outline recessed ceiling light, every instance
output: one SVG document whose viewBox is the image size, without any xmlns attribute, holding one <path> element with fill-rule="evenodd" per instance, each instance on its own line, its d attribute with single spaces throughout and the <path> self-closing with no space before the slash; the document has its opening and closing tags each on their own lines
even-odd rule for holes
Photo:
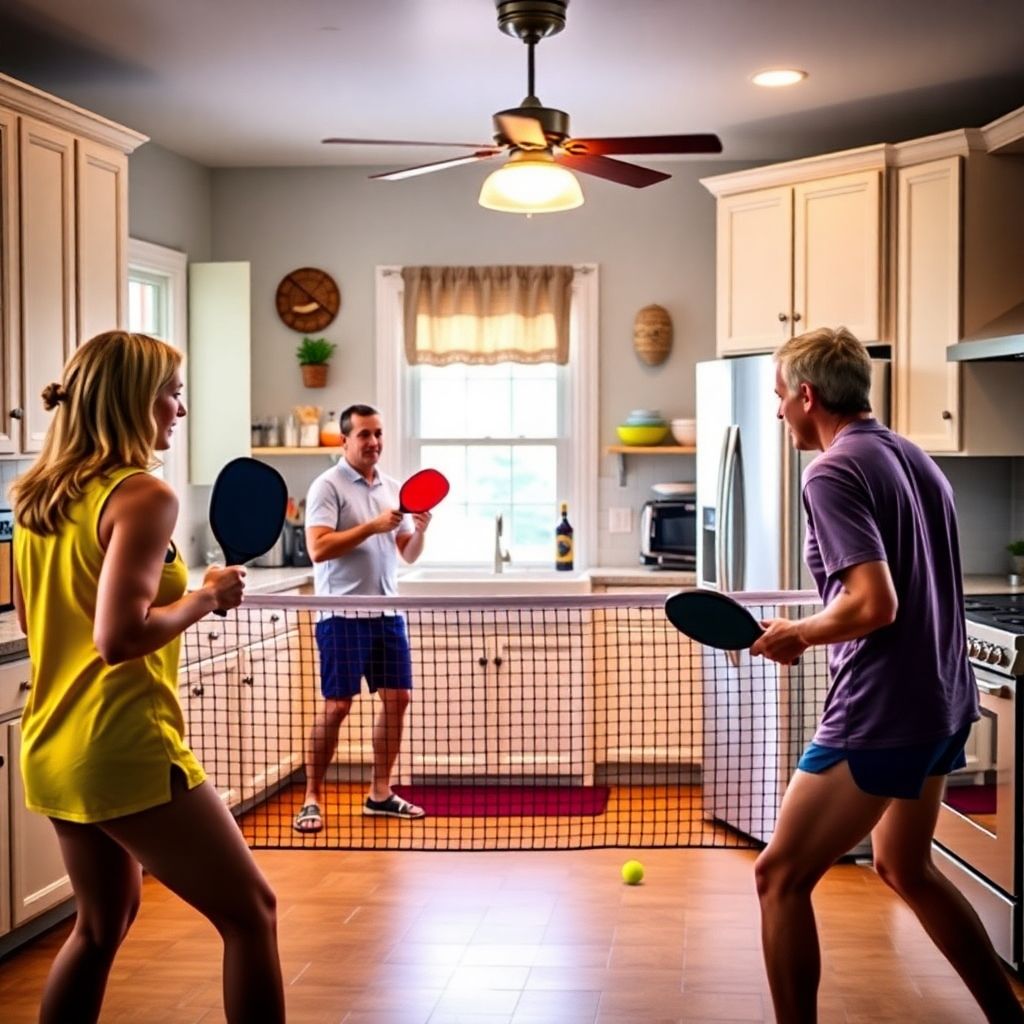
<svg viewBox="0 0 1024 1024">
<path fill-rule="evenodd" d="M 807 72 L 800 69 L 769 69 L 754 74 L 751 79 L 754 84 L 764 87 L 781 87 L 796 84 L 807 77 Z"/>
</svg>

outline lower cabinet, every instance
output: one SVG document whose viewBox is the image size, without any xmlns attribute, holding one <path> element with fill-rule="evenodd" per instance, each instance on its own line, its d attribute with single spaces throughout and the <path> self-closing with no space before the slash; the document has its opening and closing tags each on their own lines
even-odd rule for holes
<svg viewBox="0 0 1024 1024">
<path fill-rule="evenodd" d="M 71 884 L 65 870 L 56 833 L 49 819 L 26 808 L 20 766 L 20 722 L 8 722 L 6 728 L 9 757 L 11 918 L 11 927 L 17 927 L 72 896 Z"/>
<path fill-rule="evenodd" d="M 70 882 L 66 874 L 56 834 L 49 819 L 26 808 L 23 781 L 20 769 L 20 715 L 30 680 L 30 664 L 27 658 L 0 664 L 0 936 L 20 926 L 66 900 L 72 895 Z"/>
<path fill-rule="evenodd" d="M 544 621 L 539 611 L 534 622 L 522 623 L 515 634 L 471 614 L 468 628 L 458 633 L 426 633 L 410 628 L 414 689 L 402 745 L 396 765 L 396 777 L 404 783 L 427 777 L 466 776 L 529 779 L 546 776 L 570 777 L 583 784 L 591 784 L 594 770 L 593 678 L 589 644 Z"/>
<path fill-rule="evenodd" d="M 594 631 L 601 639 L 597 656 L 597 713 L 596 758 L 599 764 L 644 767 L 655 772 L 700 771 L 702 762 L 703 710 L 700 651 L 661 615 L 651 615 L 651 609 L 621 607 L 595 613 Z M 651 594 L 651 587 L 602 587 L 609 594 Z"/>
<path fill-rule="evenodd" d="M 247 646 L 218 657 L 188 665 L 181 673 L 180 696 L 187 723 L 186 739 L 224 802 L 232 808 L 254 801 L 302 766 L 305 725 L 303 721 L 301 673 L 295 670 L 304 663 L 297 655 L 299 633 L 292 631 L 265 641 Z"/>
<path fill-rule="evenodd" d="M 209 781 L 230 808 L 242 802 L 242 736 L 239 710 L 241 679 L 238 652 L 231 653 L 189 665 L 180 672 L 179 695 L 186 722 L 186 740 L 205 770 Z"/>
</svg>

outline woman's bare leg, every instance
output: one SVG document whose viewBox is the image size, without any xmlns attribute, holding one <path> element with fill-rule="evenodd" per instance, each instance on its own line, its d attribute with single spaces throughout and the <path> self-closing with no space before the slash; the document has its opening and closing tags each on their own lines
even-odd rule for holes
<svg viewBox="0 0 1024 1024">
<path fill-rule="evenodd" d="M 931 842 L 945 785 L 945 777 L 930 777 L 920 798 L 913 800 L 894 800 L 874 829 L 872 835 L 875 867 L 880 877 L 908 904 L 939 949 L 959 974 L 979 1004 L 989 1021 L 1008 1024 L 1024 1021 L 1024 1012 L 977 914 L 956 887 L 934 866 L 931 856 Z"/>
<path fill-rule="evenodd" d="M 130 816 L 102 823 L 102 828 L 137 859 L 144 868 L 210 920 L 224 939 L 224 1003 L 227 1020 L 233 1024 L 250 1024 L 253 1020 L 273 1024 L 285 1019 L 283 991 L 276 935 L 276 899 L 245 843 L 235 821 L 208 782 L 188 791 L 176 780 L 171 802 Z"/>
<path fill-rule="evenodd" d="M 138 911 L 141 888 L 141 869 L 136 861 L 97 826 L 51 819 L 57 834 L 63 859 L 76 899 L 76 918 L 73 929 L 54 960 L 45 984 L 40 1010 L 40 1024 L 90 1024 L 98 1020 L 109 973 L 117 951 Z"/>
</svg>

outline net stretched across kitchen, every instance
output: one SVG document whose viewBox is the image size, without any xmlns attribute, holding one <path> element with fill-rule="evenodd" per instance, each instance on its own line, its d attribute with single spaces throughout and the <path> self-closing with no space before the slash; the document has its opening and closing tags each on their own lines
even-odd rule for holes
<svg viewBox="0 0 1024 1024">
<path fill-rule="evenodd" d="M 755 846 L 770 835 L 783 791 L 820 712 L 828 683 L 823 651 L 809 651 L 796 668 L 700 647 L 675 630 L 663 614 L 664 595 L 624 594 L 556 598 L 376 598 L 252 597 L 225 618 L 208 617 L 187 631 L 182 644 L 181 695 L 189 742 L 253 848 L 508 850 L 613 847 Z M 391 694 L 369 693 L 365 678 L 334 738 L 332 723 L 345 708 L 345 700 L 324 700 L 321 689 L 321 643 L 329 645 L 337 680 L 368 675 Z M 427 812 L 417 821 L 364 813 L 376 762 L 381 781 L 389 764 L 394 793 Z M 759 618 L 806 613 L 814 594 L 753 594 L 743 598 Z M 320 751 L 325 770 L 312 831 L 297 832 L 294 820 L 305 803 L 306 773 Z M 407 638 L 412 685 L 403 717 L 397 687 L 404 677 L 401 636 Z"/>
</svg>

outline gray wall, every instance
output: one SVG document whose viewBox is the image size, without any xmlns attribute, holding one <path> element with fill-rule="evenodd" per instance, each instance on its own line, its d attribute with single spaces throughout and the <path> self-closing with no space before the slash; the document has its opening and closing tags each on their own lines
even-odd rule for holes
<svg viewBox="0 0 1024 1024">
<path fill-rule="evenodd" d="M 214 170 L 213 175 L 213 259 L 252 262 L 253 415 L 284 415 L 295 404 L 315 403 L 336 411 L 351 402 L 375 400 L 374 268 L 381 264 L 598 263 L 600 270 L 599 434 L 602 445 L 616 441 L 614 427 L 635 407 L 659 408 L 667 418 L 694 414 L 693 363 L 714 356 L 714 199 L 698 182 L 700 176 L 739 168 L 740 164 L 697 162 L 666 165 L 673 178 L 642 191 L 584 177 L 585 206 L 572 212 L 528 218 L 485 211 L 475 201 L 483 173 L 480 168 L 459 168 L 399 182 L 369 181 L 367 168 Z M 320 267 L 334 275 L 342 292 L 342 311 L 323 334 L 339 345 L 323 393 L 302 388 L 293 349 L 302 337 L 279 322 L 273 298 L 280 278 L 291 269 L 308 265 Z M 637 559 L 637 535 L 607 535 L 607 510 L 612 505 L 638 508 L 652 480 L 692 477 L 691 457 L 631 457 L 629 487 L 618 489 L 614 459 L 591 451 L 580 456 L 601 459 L 599 562 L 628 565 Z M 642 364 L 631 347 L 634 314 L 650 302 L 664 305 L 673 318 L 675 339 L 671 356 L 657 368 Z M 301 493 L 326 462 L 315 458 L 278 460 L 294 493 Z"/>
<path fill-rule="evenodd" d="M 212 252 L 212 171 L 153 143 L 146 143 L 129 157 L 129 235 L 134 238 L 186 252 L 190 261 L 209 260 Z"/>
</svg>

